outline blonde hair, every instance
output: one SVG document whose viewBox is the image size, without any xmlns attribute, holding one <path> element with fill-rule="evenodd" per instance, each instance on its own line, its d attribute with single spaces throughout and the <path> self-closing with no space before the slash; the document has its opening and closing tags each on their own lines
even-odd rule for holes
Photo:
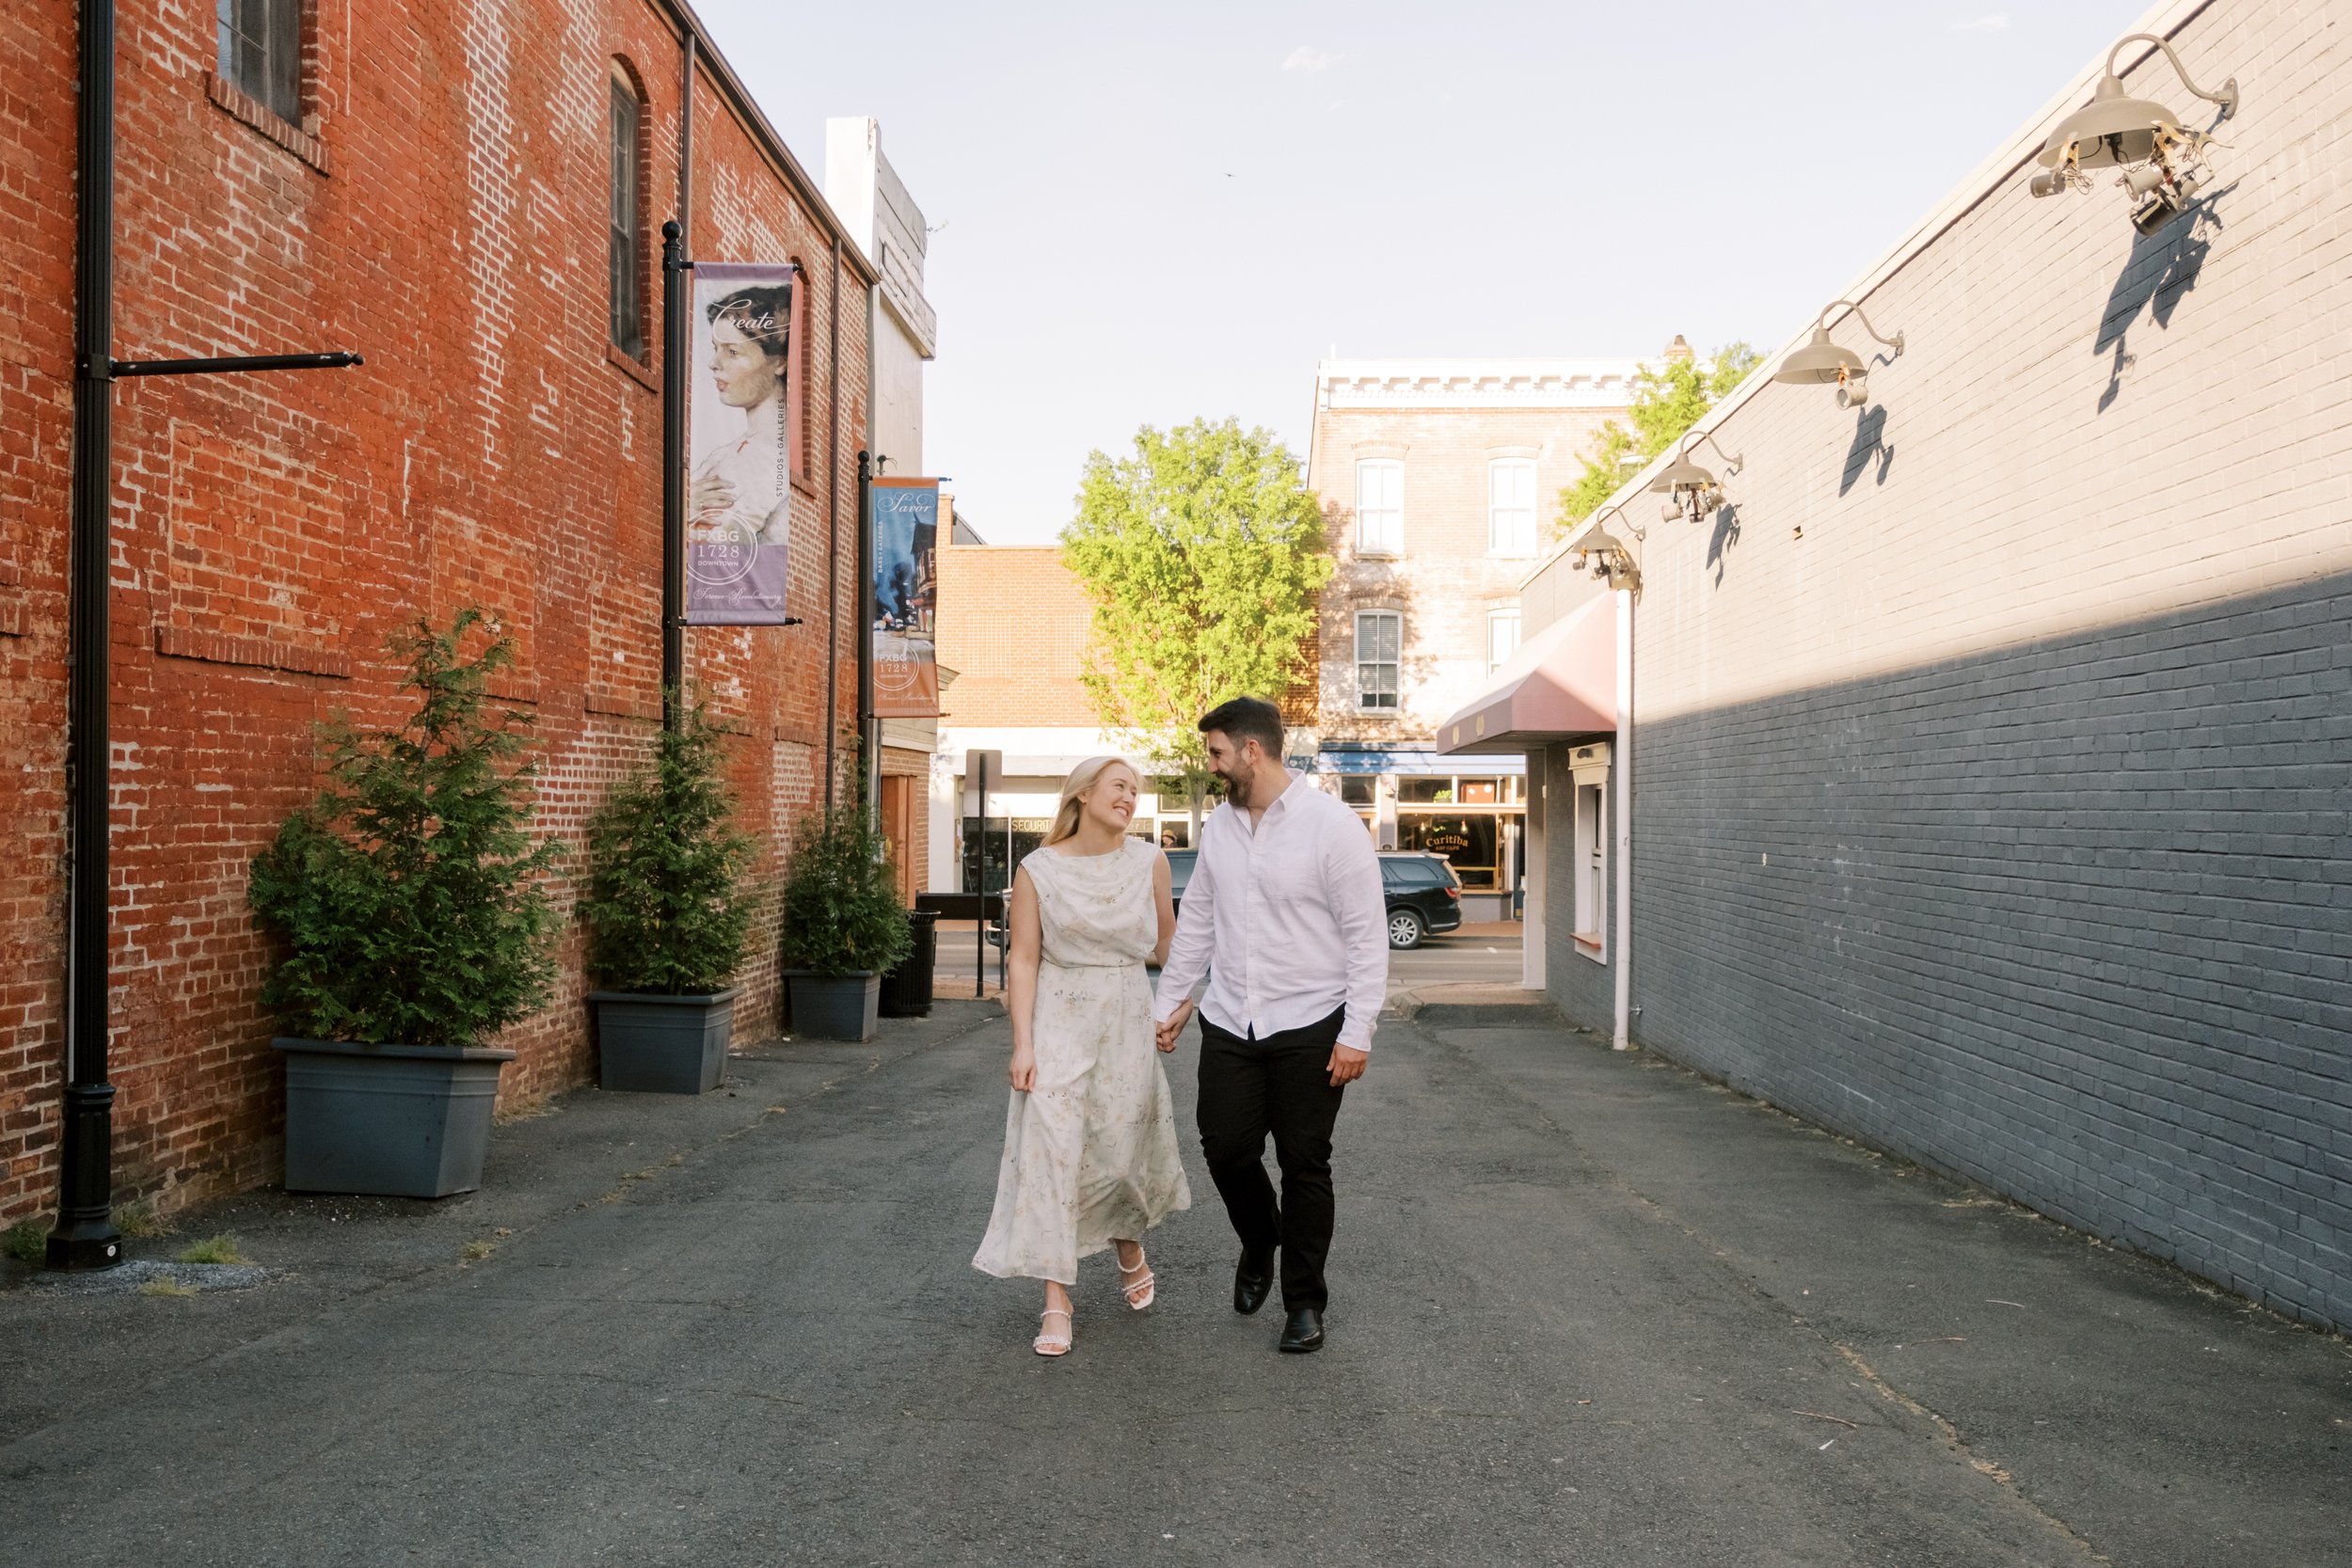
<svg viewBox="0 0 2352 1568">
<path fill-rule="evenodd" d="M 1141 785 L 1141 773 L 1126 759 L 1113 754 L 1088 759 L 1081 763 L 1069 773 L 1061 785 L 1057 809 L 1051 828 L 1041 842 L 1049 847 L 1075 836 L 1083 814 L 1084 797 L 1093 788 L 1106 770 L 1113 766 L 1126 768 Z"/>
</svg>

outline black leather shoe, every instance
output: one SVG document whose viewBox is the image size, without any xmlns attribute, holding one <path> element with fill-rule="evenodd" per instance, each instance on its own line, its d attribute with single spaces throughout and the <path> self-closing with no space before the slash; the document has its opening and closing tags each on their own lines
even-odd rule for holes
<svg viewBox="0 0 2352 1568">
<path fill-rule="evenodd" d="M 1236 1268 L 1233 1290 L 1233 1307 L 1238 1313 L 1248 1315 L 1256 1313 L 1267 1299 L 1273 1281 L 1273 1260 L 1271 1255 L 1255 1259 L 1246 1251 Z"/>
<path fill-rule="evenodd" d="M 1321 1311 L 1313 1308 L 1302 1307 L 1290 1310 L 1279 1346 L 1282 1353 L 1304 1354 L 1318 1351 L 1324 1344 L 1324 1335 Z"/>
</svg>

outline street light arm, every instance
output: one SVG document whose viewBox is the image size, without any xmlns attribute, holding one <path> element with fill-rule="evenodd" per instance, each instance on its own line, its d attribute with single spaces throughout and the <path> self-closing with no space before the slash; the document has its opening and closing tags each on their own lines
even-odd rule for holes
<svg viewBox="0 0 2352 1568">
<path fill-rule="evenodd" d="M 1620 502 L 1600 513 L 1592 520 L 1590 527 L 1597 530 L 1612 516 L 1622 517 L 1628 531 L 1637 542 L 1646 542 L 1646 528 L 1632 518 L 1626 509 L 1627 503 Z"/>
<path fill-rule="evenodd" d="M 1857 303 L 1850 300 L 1838 300 L 1825 307 L 1817 321 L 1817 327 L 1827 328 L 1830 312 L 1842 307 L 1851 310 L 1872 339 L 1894 349 L 1895 356 L 1899 357 L 1904 349 L 1904 334 L 1898 332 L 1892 339 L 1880 334 Z"/>
<path fill-rule="evenodd" d="M 2117 61 L 2126 45 L 2143 41 L 2154 45 L 2169 61 L 2182 83 L 2194 97 L 2220 105 L 2222 112 L 2219 119 L 2228 119 L 2234 114 L 2239 103 L 2239 90 L 2233 76 L 2225 81 L 2217 91 L 2208 91 L 2198 87 L 2190 77 L 2177 54 L 2168 40 L 2154 34 L 2137 33 L 2120 39 L 2111 51 L 2106 66 L 2107 76 L 2118 77 Z"/>
<path fill-rule="evenodd" d="M 1725 474 L 1737 474 L 1743 467 L 1743 455 L 1727 452 L 1713 438 L 1710 431 L 1694 431 L 1684 437 L 1681 455 L 1687 457 L 1692 450 L 1701 442 L 1711 447 L 1726 461 Z"/>
</svg>

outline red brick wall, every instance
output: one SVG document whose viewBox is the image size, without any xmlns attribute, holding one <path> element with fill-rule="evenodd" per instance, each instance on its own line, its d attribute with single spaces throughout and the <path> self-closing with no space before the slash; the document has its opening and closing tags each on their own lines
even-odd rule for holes
<svg viewBox="0 0 2352 1568">
<path fill-rule="evenodd" d="M 1091 633 L 1091 607 L 1080 583 L 1062 562 L 1058 546 L 949 546 L 940 547 L 937 658 L 958 676 L 941 694 L 942 722 L 965 727 L 1007 725 L 1092 726 L 1100 721 L 1079 680 Z"/>
<path fill-rule="evenodd" d="M 371 724 L 400 712 L 384 639 L 404 620 L 476 602 L 497 612 L 523 656 L 501 694 L 537 723 L 546 829 L 577 847 L 582 819 L 645 748 L 658 709 L 660 407 L 655 365 L 616 364 L 606 350 L 607 85 L 616 56 L 644 87 L 648 268 L 658 280 L 658 224 L 675 209 L 679 43 L 662 10 L 641 0 L 517 0 L 501 23 L 437 0 L 317 0 L 300 129 L 254 122 L 250 107 L 207 88 L 215 35 L 210 0 L 124 8 L 119 61 L 117 354 L 124 357 L 359 347 L 368 364 L 353 371 L 119 384 L 114 550 L 114 1045 L 118 1194 L 176 1201 L 274 1176 L 279 1075 L 257 993 L 270 957 L 245 907 L 247 860 L 315 785 L 312 726 L 338 710 Z M 74 17 L 65 7 L 9 8 L 0 24 L 12 78 L 0 106 L 0 804 L 8 851 L 0 864 L 0 1221 L 42 1210 L 51 1197 L 61 1067 L 63 721 L 73 213 Z M 792 823 L 823 792 L 830 676 L 836 736 L 854 725 L 854 454 L 866 423 L 864 279 L 852 259 L 835 277 L 829 214 L 728 110 L 707 71 L 696 91 L 694 248 L 709 259 L 800 259 L 809 289 L 805 417 L 810 483 L 796 499 L 797 628 L 690 631 L 689 670 L 738 732 L 730 764 L 747 821 L 770 832 L 761 876 L 772 880 Z M 525 1098 L 581 1081 L 592 1068 L 575 928 L 556 1000 L 501 1041 L 520 1053 L 502 1093 Z M 761 933 L 739 1028 L 772 1027 L 777 988 L 771 928 Z M 831 401 L 837 302 L 839 404 Z"/>
</svg>

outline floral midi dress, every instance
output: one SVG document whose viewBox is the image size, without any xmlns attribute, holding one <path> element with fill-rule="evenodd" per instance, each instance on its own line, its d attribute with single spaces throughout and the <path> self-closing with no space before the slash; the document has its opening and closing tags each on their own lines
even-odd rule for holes
<svg viewBox="0 0 2352 1568">
<path fill-rule="evenodd" d="M 1114 852 L 1078 858 L 1041 847 L 1022 862 L 1037 892 L 1042 934 L 1031 1041 L 1037 1068 L 1034 1089 L 1011 1092 L 993 1212 L 973 1266 L 992 1275 L 1032 1277 L 1074 1284 L 1078 1259 L 1106 1249 L 1114 1238 L 1134 1239 L 1191 1201 L 1177 1142 L 1171 1093 L 1154 1044 L 1152 987 L 1144 965 L 1158 942 L 1153 847 L 1131 838 Z"/>
</svg>

